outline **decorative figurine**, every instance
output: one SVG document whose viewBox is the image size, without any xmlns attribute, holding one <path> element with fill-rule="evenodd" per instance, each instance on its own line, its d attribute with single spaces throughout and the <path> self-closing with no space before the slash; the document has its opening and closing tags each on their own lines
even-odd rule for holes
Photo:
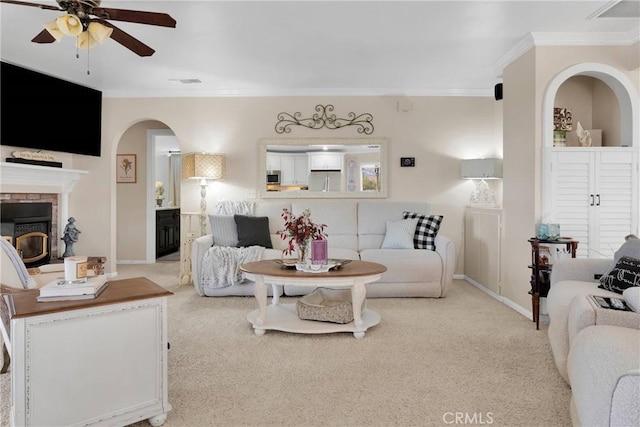
<svg viewBox="0 0 640 427">
<path fill-rule="evenodd" d="M 65 227 L 64 232 L 64 236 L 60 239 L 65 242 L 65 251 L 63 255 L 63 258 L 74 256 L 73 249 L 73 244 L 78 241 L 78 234 L 82 232 L 74 226 L 76 221 L 74 217 L 70 217 Z"/>
</svg>

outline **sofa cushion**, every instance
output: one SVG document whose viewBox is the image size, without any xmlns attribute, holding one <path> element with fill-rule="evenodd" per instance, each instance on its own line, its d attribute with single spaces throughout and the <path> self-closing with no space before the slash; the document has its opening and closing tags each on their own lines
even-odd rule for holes
<svg viewBox="0 0 640 427">
<path fill-rule="evenodd" d="M 273 248 L 269 231 L 269 222 L 268 217 L 256 217 L 241 215 L 234 215 L 234 219 L 236 223 L 238 235 L 238 240 L 237 247 L 260 246 L 267 248 Z"/>
<path fill-rule="evenodd" d="M 238 236 L 236 223 L 233 215 L 209 215 L 210 226 L 211 228 L 211 233 L 213 237 L 214 244 L 220 246 L 230 246 L 235 247 L 238 243 Z"/>
<path fill-rule="evenodd" d="M 622 294 L 625 289 L 635 286 L 640 286 L 640 260 L 624 256 L 616 263 L 613 269 L 601 278 L 599 288 Z"/>
<path fill-rule="evenodd" d="M 428 216 L 423 214 L 405 211 L 403 214 L 405 219 L 410 218 L 417 218 L 418 220 L 414 235 L 413 241 L 415 249 L 422 249 L 435 250 L 435 239 L 439 230 L 443 217 L 440 215 L 434 215 Z"/>
<path fill-rule="evenodd" d="M 379 263 L 385 266 L 387 270 L 382 276 L 378 283 L 392 283 L 435 282 L 439 283 L 443 274 L 443 269 L 442 260 L 439 254 L 434 251 L 430 251 L 411 249 L 404 250 L 390 249 L 367 249 L 360 252 L 360 257 L 362 261 L 367 261 Z"/>
<path fill-rule="evenodd" d="M 291 210 L 294 215 L 300 215 L 305 209 L 309 209 L 313 222 L 317 224 L 326 224 L 325 231 L 329 248 L 341 248 L 358 250 L 357 222 L 357 202 L 347 200 L 333 201 L 302 200 L 292 202 L 291 206 Z"/>
<path fill-rule="evenodd" d="M 413 249 L 413 241 L 418 219 L 414 218 L 410 219 L 405 219 L 393 221 L 386 221 L 386 233 L 381 247 L 387 249 Z"/>
</svg>

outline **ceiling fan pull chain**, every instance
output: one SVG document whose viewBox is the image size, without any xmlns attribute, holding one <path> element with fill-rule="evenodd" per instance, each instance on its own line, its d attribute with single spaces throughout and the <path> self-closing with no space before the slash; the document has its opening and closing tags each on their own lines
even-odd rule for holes
<svg viewBox="0 0 640 427">
<path fill-rule="evenodd" d="M 87 51 L 87 75 L 90 75 L 90 48 L 88 48 Z"/>
</svg>

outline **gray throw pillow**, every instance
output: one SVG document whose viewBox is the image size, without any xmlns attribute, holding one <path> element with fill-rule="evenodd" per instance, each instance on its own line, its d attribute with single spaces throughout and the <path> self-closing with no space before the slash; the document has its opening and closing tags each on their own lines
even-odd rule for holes
<svg viewBox="0 0 640 427">
<path fill-rule="evenodd" d="M 267 248 L 273 248 L 269 228 L 268 217 L 255 217 L 235 214 L 234 219 L 237 227 L 238 239 L 237 247 L 260 246 Z"/>
<path fill-rule="evenodd" d="M 236 247 L 238 243 L 238 236 L 236 224 L 233 215 L 209 215 L 211 229 L 214 245 Z"/>
</svg>

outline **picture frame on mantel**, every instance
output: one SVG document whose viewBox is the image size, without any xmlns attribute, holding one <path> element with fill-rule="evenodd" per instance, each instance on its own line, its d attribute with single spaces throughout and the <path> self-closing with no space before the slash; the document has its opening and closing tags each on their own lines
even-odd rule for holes
<svg viewBox="0 0 640 427">
<path fill-rule="evenodd" d="M 116 183 L 137 183 L 137 171 L 136 154 L 118 154 L 116 161 Z"/>
</svg>

